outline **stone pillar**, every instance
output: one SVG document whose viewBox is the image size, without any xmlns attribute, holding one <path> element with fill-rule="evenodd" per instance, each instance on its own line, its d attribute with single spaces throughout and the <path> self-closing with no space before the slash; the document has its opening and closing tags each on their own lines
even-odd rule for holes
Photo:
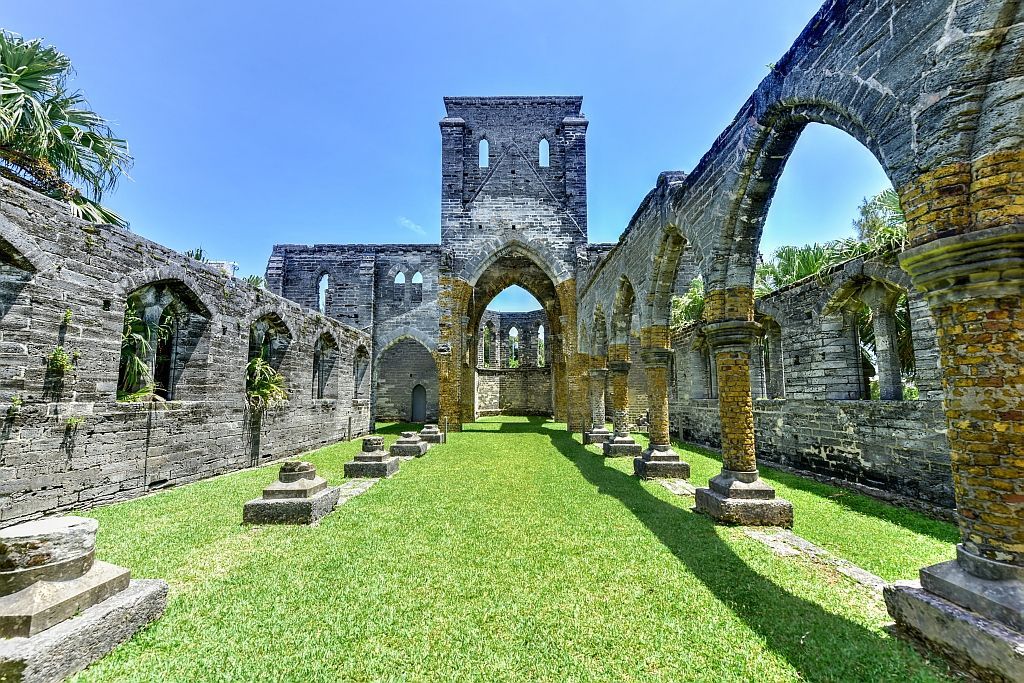
<svg viewBox="0 0 1024 683">
<path fill-rule="evenodd" d="M 614 436 L 611 440 L 604 443 L 603 448 L 604 456 L 609 457 L 636 456 L 641 454 L 642 450 L 639 444 L 635 442 L 630 434 L 628 426 L 628 376 L 631 365 L 630 361 L 617 360 L 609 362 L 609 373 L 611 380 L 611 388 Z"/>
<path fill-rule="evenodd" d="M 875 283 L 864 289 L 859 298 L 871 309 L 876 355 L 876 366 L 881 400 L 901 400 L 903 396 L 901 367 L 898 354 L 895 308 L 900 293 L 880 283 Z"/>
<path fill-rule="evenodd" d="M 917 288 L 925 294 L 940 332 L 938 340 L 943 370 L 944 398 L 961 541 L 957 548 L 957 559 L 921 569 L 919 582 L 898 582 L 885 590 L 886 605 L 900 628 L 989 678 L 995 672 L 1008 680 L 1024 680 L 1024 301 L 1024 225 L 1017 223 L 936 239 L 902 253 L 900 259 Z M 1024 155 L 1016 163 L 1024 171 Z"/>
<path fill-rule="evenodd" d="M 583 444 L 604 444 L 611 439 L 612 435 L 605 426 L 605 388 L 608 369 L 604 367 L 599 367 L 589 370 L 589 381 L 591 416 L 591 429 L 583 434 Z"/>
<path fill-rule="evenodd" d="M 672 351 L 666 348 L 644 348 L 641 352 L 646 379 L 650 419 L 650 440 L 648 449 L 639 457 L 634 459 L 634 474 L 642 478 L 689 478 L 690 468 L 670 446 L 668 382 Z"/>
<path fill-rule="evenodd" d="M 709 482 L 709 488 L 696 489 L 696 509 L 721 522 L 734 524 L 791 527 L 793 511 L 790 502 L 775 498 L 775 490 L 760 478 L 756 463 L 753 407 L 750 389 L 750 364 L 751 346 L 761 327 L 751 320 L 726 320 L 708 324 L 705 329 L 716 363 L 719 386 L 723 471 Z"/>
<path fill-rule="evenodd" d="M 463 280 L 443 274 L 439 277 L 438 306 L 440 314 L 439 327 L 439 340 L 436 353 L 439 383 L 439 426 L 446 431 L 461 431 L 463 378 L 462 372 L 464 335 L 462 320 L 468 308 L 472 287 Z M 472 392 L 472 383 L 465 389 Z"/>
</svg>

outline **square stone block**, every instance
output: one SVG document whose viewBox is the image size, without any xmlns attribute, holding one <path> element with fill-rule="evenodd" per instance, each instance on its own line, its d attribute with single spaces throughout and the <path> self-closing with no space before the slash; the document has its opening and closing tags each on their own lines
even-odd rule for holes
<svg viewBox="0 0 1024 683">
<path fill-rule="evenodd" d="M 399 457 L 421 457 L 427 452 L 429 445 L 426 441 L 419 441 L 416 443 L 404 444 L 400 443 L 396 443 L 391 446 L 389 451 L 392 456 Z"/>
<path fill-rule="evenodd" d="M 641 455 L 643 451 L 642 447 L 630 438 L 615 437 L 610 441 L 603 443 L 603 455 L 606 457 L 636 457 Z"/>
<path fill-rule="evenodd" d="M 243 509 L 243 523 L 250 524 L 313 524 L 333 510 L 338 501 L 340 493 L 338 487 L 331 487 L 323 490 L 307 498 L 259 498 L 247 502 Z"/>
<path fill-rule="evenodd" d="M 688 479 L 690 475 L 690 468 L 689 464 L 678 459 L 674 460 L 649 460 L 642 457 L 634 458 L 634 475 L 646 479 L 668 478 L 673 479 Z"/>
<path fill-rule="evenodd" d="M 965 609 L 926 590 L 916 581 L 899 581 L 884 588 L 883 595 L 889 614 L 894 618 L 898 632 L 945 656 L 958 666 L 983 681 L 1024 682 L 1024 635 L 997 622 Z"/>
<path fill-rule="evenodd" d="M 387 478 L 398 472 L 400 460 L 392 455 L 378 460 L 359 460 L 358 458 L 345 464 L 344 469 L 345 476 L 349 478 Z"/>
<path fill-rule="evenodd" d="M 602 430 L 593 430 L 588 432 L 584 432 L 583 437 L 583 444 L 603 444 L 608 442 L 613 438 L 613 434 L 606 429 Z"/>
<path fill-rule="evenodd" d="M 123 590 L 130 584 L 130 570 L 96 560 L 86 573 L 66 580 L 38 581 L 19 591 L 0 597 L 0 637 L 30 637 L 59 623 Z"/>
<path fill-rule="evenodd" d="M 132 580 L 125 589 L 66 620 L 32 636 L 0 639 L 0 679 L 6 683 L 52 683 L 63 680 L 103 657 L 162 614 L 166 606 L 168 586 L 163 580 Z"/>
<path fill-rule="evenodd" d="M 749 526 L 775 526 L 792 529 L 793 519 L 793 509 L 790 502 L 782 499 L 731 498 L 709 488 L 698 488 L 695 495 L 695 507 L 698 512 L 706 514 L 721 523 Z"/>
<path fill-rule="evenodd" d="M 923 588 L 931 593 L 995 621 L 999 622 L 1019 632 L 1024 633 L 1024 581 L 1014 578 L 1003 580 L 989 580 L 975 576 L 964 570 L 957 559 L 926 567 L 920 570 L 920 582 Z"/>
</svg>

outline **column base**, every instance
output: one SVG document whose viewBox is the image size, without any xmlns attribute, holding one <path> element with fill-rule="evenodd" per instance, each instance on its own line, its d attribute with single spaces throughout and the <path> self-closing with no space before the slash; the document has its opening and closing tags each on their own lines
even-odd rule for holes
<svg viewBox="0 0 1024 683">
<path fill-rule="evenodd" d="M 789 501 L 775 498 L 775 490 L 760 478 L 757 472 L 737 472 L 723 469 L 719 475 L 710 480 L 708 488 L 698 488 L 695 495 L 696 511 L 711 516 L 718 523 L 748 526 L 773 526 L 792 528 L 793 520 L 793 506 Z"/>
<path fill-rule="evenodd" d="M 26 683 L 43 683 L 63 680 L 103 657 L 161 615 L 165 609 L 168 590 L 167 582 L 160 580 L 132 580 L 125 589 L 101 602 L 81 611 L 76 616 L 29 637 L 18 637 L 0 640 L 0 675 L 7 681 Z"/>
<path fill-rule="evenodd" d="M 603 444 L 609 442 L 613 438 L 613 434 L 603 426 L 599 428 L 595 428 L 583 434 L 583 444 Z"/>
<path fill-rule="evenodd" d="M 667 445 L 662 446 L 652 445 L 638 457 L 634 459 L 634 475 L 644 479 L 668 478 L 673 479 L 688 479 L 690 475 L 690 468 L 689 464 L 681 460 L 680 456 Z"/>
<path fill-rule="evenodd" d="M 958 559 L 926 567 L 920 570 L 920 586 L 934 595 L 1003 625 L 1024 635 L 1024 569 L 978 557 L 968 552 L 962 545 L 957 545 Z M 970 568 L 974 573 L 968 572 L 965 567 Z"/>
<path fill-rule="evenodd" d="M 1002 624 L 959 606 L 926 590 L 917 581 L 899 581 L 884 588 L 883 593 L 888 612 L 896 622 L 896 631 L 939 653 L 979 680 L 1003 683 L 1024 680 L 1024 635 Z"/>
<path fill-rule="evenodd" d="M 303 498 L 258 498 L 247 502 L 243 508 L 243 523 L 258 525 L 285 524 L 307 525 L 314 524 L 335 509 L 341 493 L 339 487 L 328 487 L 309 497 Z"/>
<path fill-rule="evenodd" d="M 642 452 L 641 446 L 635 442 L 630 435 L 617 435 L 603 444 L 603 455 L 606 457 L 632 457 L 639 456 Z"/>
</svg>

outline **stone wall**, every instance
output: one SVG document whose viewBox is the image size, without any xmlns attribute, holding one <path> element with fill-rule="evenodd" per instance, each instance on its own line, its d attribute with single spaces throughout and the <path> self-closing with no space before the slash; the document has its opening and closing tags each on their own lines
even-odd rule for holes
<svg viewBox="0 0 1024 683">
<path fill-rule="evenodd" d="M 32 516 L 123 499 L 304 451 L 369 431 L 369 400 L 355 397 L 355 357 L 358 349 L 373 350 L 369 335 L 231 277 L 218 268 L 191 259 L 125 230 L 72 219 L 65 206 L 0 180 L 0 389 L 0 408 L 5 414 L 0 440 L 0 520 L 4 525 Z M 171 402 L 124 403 L 116 401 L 122 331 L 127 298 L 138 293 L 175 300 L 184 313 L 170 362 L 176 382 Z M 250 325 L 257 320 L 271 321 L 276 331 L 271 360 L 284 375 L 290 400 L 258 419 L 245 410 L 245 370 L 250 350 Z M 73 368 L 63 373 L 48 366 L 47 360 L 60 345 L 73 360 Z M 314 370 L 314 347 L 328 349 L 319 368 L 325 399 L 318 399 Z"/>
<path fill-rule="evenodd" d="M 425 421 L 436 421 L 438 414 L 438 373 L 433 355 L 418 341 L 404 337 L 379 354 L 376 370 L 376 418 L 382 420 L 412 421 L 413 393 L 417 385 L 424 387 L 425 399 Z"/>
<path fill-rule="evenodd" d="M 754 400 L 756 450 L 759 461 L 779 464 L 795 469 L 915 500 L 921 500 L 938 507 L 952 508 L 954 504 L 948 445 L 940 400 L 898 402 L 850 400 Z M 703 399 L 674 404 L 671 414 L 675 433 L 684 441 L 717 448 L 721 446 L 721 426 L 718 400 Z"/>
<path fill-rule="evenodd" d="M 893 265 L 877 259 L 857 258 L 755 300 L 755 318 L 763 325 L 764 341 L 751 347 L 751 389 L 754 401 L 756 451 L 758 459 L 947 508 L 954 506 L 949 446 L 946 438 L 934 324 L 920 295 L 911 289 L 905 274 Z M 921 400 L 867 400 L 867 379 L 873 369 L 864 360 L 850 308 L 859 304 L 864 292 L 882 284 L 906 295 L 911 317 L 917 385 Z M 670 391 L 671 415 L 680 438 L 703 445 L 721 446 L 721 430 L 716 367 L 710 363 L 701 323 L 697 323 L 673 332 L 675 390 Z"/>
<path fill-rule="evenodd" d="M 519 368 L 478 368 L 476 381 L 477 409 L 479 415 L 551 415 L 553 411 L 552 399 L 551 368 L 521 367 Z"/>
</svg>

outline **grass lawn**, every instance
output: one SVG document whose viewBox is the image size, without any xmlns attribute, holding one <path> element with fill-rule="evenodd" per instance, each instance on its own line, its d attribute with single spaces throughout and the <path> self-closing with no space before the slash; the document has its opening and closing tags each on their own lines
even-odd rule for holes
<svg viewBox="0 0 1024 683">
<path fill-rule="evenodd" d="M 276 476 L 276 467 L 248 470 L 89 512 L 101 521 L 98 557 L 131 568 L 136 577 L 161 577 L 172 585 L 168 610 L 162 618 L 74 681 L 609 680 L 650 681 L 942 681 L 944 671 L 880 629 L 888 620 L 881 600 L 847 578 L 802 558 L 781 558 L 734 528 L 717 527 L 658 484 L 635 480 L 628 460 L 607 461 L 563 431 L 565 425 L 524 418 L 495 418 L 472 425 L 420 459 L 404 463 L 399 474 L 343 505 L 315 528 L 241 526 L 241 507 Z M 796 533 L 887 579 L 912 578 L 920 566 L 953 557 L 955 527 L 851 493 L 768 470 L 764 473 L 795 506 Z M 360 447 L 356 441 L 324 448 L 308 456 L 331 483 L 342 481 L 342 466 Z M 703 485 L 721 466 L 710 454 L 687 450 L 695 484 Z M 381 428 L 393 440 L 398 427 Z"/>
</svg>

